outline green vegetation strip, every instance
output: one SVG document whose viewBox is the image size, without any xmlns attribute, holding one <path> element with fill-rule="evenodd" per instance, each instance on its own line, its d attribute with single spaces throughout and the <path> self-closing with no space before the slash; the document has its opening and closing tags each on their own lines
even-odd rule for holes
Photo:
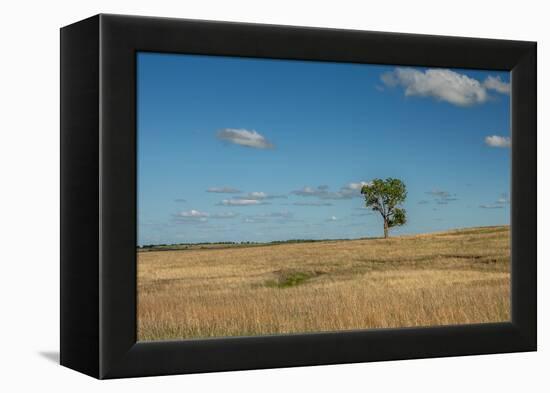
<svg viewBox="0 0 550 393">
<path fill-rule="evenodd" d="M 269 280 L 264 284 L 268 287 L 283 288 L 287 288 L 296 286 L 304 283 L 316 275 L 315 273 L 305 272 L 280 272 L 279 277 L 275 280 Z"/>
</svg>

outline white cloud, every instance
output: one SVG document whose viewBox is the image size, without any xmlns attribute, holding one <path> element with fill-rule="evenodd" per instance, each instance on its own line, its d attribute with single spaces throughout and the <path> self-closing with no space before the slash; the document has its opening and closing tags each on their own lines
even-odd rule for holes
<svg viewBox="0 0 550 393">
<path fill-rule="evenodd" d="M 511 141 L 510 137 L 494 135 L 490 136 L 485 137 L 485 142 L 488 146 L 492 147 L 505 148 L 511 147 Z"/>
<path fill-rule="evenodd" d="M 307 186 L 301 189 L 292 191 L 291 194 L 292 194 L 304 197 L 317 197 L 323 199 L 341 199 L 339 194 L 335 192 L 328 191 L 328 186 L 322 185 L 314 188 Z"/>
<path fill-rule="evenodd" d="M 257 205 L 264 204 L 266 203 L 256 199 L 224 199 L 226 200 L 222 200 L 220 204 L 226 206 L 244 206 Z"/>
<path fill-rule="evenodd" d="M 242 221 L 245 223 L 274 223 L 283 224 L 291 222 L 298 221 L 299 220 L 294 219 L 294 213 L 287 211 L 277 211 L 279 212 L 262 213 L 248 216 Z"/>
<path fill-rule="evenodd" d="M 478 207 L 485 209 L 498 209 L 503 208 L 503 205 L 501 204 L 484 204 L 486 205 L 481 205 Z"/>
<path fill-rule="evenodd" d="M 210 214 L 210 216 L 209 217 L 213 219 L 231 219 L 236 217 L 240 214 L 232 212 L 223 212 L 221 213 L 216 213 Z"/>
<path fill-rule="evenodd" d="M 266 223 L 267 221 L 267 219 L 265 218 L 257 218 L 247 217 L 249 218 L 245 218 L 243 222 L 246 223 L 251 223 L 249 224 L 258 223 Z"/>
<path fill-rule="evenodd" d="M 361 197 L 361 191 L 362 187 L 373 183 L 369 182 L 361 181 L 359 182 L 353 182 L 341 187 L 339 191 L 335 192 L 331 192 L 324 196 L 323 199 L 331 199 L 335 200 L 340 199 L 349 199 L 353 197 Z"/>
<path fill-rule="evenodd" d="M 188 211 L 184 211 L 176 214 L 175 217 L 176 221 L 182 223 L 204 223 L 208 221 L 209 213 L 203 212 L 196 210 L 190 210 Z"/>
<path fill-rule="evenodd" d="M 250 192 L 252 193 L 248 193 L 244 199 L 265 199 L 267 196 L 268 195 L 264 192 Z"/>
<path fill-rule="evenodd" d="M 235 188 L 231 187 L 211 187 L 206 190 L 206 191 L 212 193 L 232 193 L 230 194 L 236 193 L 240 193 L 241 191 Z"/>
<path fill-rule="evenodd" d="M 312 187 L 307 186 L 301 189 L 292 191 L 291 193 L 296 195 L 303 196 L 319 196 L 323 195 L 327 193 L 327 187 L 325 186 L 320 186 L 316 188 L 312 188 Z"/>
<path fill-rule="evenodd" d="M 492 77 L 494 76 L 488 76 L 483 83 L 483 85 L 486 89 L 493 90 L 499 93 L 504 94 L 510 94 L 510 83 L 505 82 L 501 80 L 500 76 Z"/>
<path fill-rule="evenodd" d="M 370 185 L 372 184 L 372 182 L 368 182 L 360 181 L 362 182 L 354 183 L 350 183 L 346 186 L 344 187 L 350 190 L 359 191 L 361 190 L 363 186 Z"/>
<path fill-rule="evenodd" d="M 498 209 L 506 207 L 504 206 L 510 203 L 510 201 L 507 194 L 503 193 L 494 203 L 490 204 L 483 204 L 479 206 L 480 208 L 489 209 Z"/>
<path fill-rule="evenodd" d="M 451 196 L 451 195 L 448 191 L 438 190 L 436 190 L 438 189 L 434 190 L 426 192 L 426 193 L 435 197 L 442 198 L 447 198 Z"/>
<path fill-rule="evenodd" d="M 446 205 L 450 202 L 459 200 L 458 199 L 455 194 L 451 194 L 449 191 L 439 190 L 436 189 L 431 191 L 426 192 L 426 194 L 433 196 L 436 203 L 440 205 Z"/>
<path fill-rule="evenodd" d="M 181 212 L 177 215 L 180 217 L 197 218 L 205 217 L 208 217 L 208 213 L 199 211 L 197 210 L 190 210 L 188 211 Z"/>
<path fill-rule="evenodd" d="M 448 69 L 428 69 L 423 72 L 413 68 L 405 68 L 399 67 L 392 71 L 381 75 L 381 79 L 387 86 L 394 87 L 399 86 L 403 88 L 406 96 L 413 96 L 432 97 L 441 101 L 445 101 L 458 106 L 469 106 L 475 104 L 480 104 L 487 101 L 488 95 L 485 87 L 477 80 Z"/>
<path fill-rule="evenodd" d="M 268 194 L 265 199 L 286 199 L 288 198 L 287 195 L 281 194 Z"/>
<path fill-rule="evenodd" d="M 217 138 L 231 143 L 247 147 L 259 149 L 269 149 L 275 146 L 270 142 L 262 135 L 255 130 L 237 129 L 225 128 L 227 129 L 220 130 L 217 134 Z"/>
<path fill-rule="evenodd" d="M 232 219 L 238 217 L 238 213 L 230 212 L 214 213 L 210 214 L 206 212 L 201 211 L 192 209 L 193 210 L 185 211 L 176 214 L 175 217 L 176 222 L 181 223 L 199 224 L 208 222 L 211 219 Z"/>
<path fill-rule="evenodd" d="M 333 204 L 329 202 L 294 202 L 293 205 L 298 206 L 312 206 L 317 207 L 328 206 L 332 206 Z"/>
<path fill-rule="evenodd" d="M 236 199 L 253 199 L 257 200 L 272 199 L 276 199 L 287 198 L 287 196 L 286 195 L 278 194 L 270 194 L 263 192 L 259 192 L 255 191 L 257 192 L 251 192 L 246 194 L 242 196 L 236 197 Z"/>
<path fill-rule="evenodd" d="M 291 218 L 293 217 L 293 213 L 286 211 L 282 211 L 280 212 L 273 212 L 264 214 L 260 214 L 255 217 L 270 218 Z"/>
<path fill-rule="evenodd" d="M 510 203 L 510 201 L 507 194 L 506 193 L 502 193 L 500 198 L 497 199 L 496 203 L 499 204 L 506 204 Z"/>
<path fill-rule="evenodd" d="M 338 220 L 336 216 L 332 215 L 334 216 L 332 216 L 328 219 L 326 220 L 329 221 L 336 221 Z"/>
<path fill-rule="evenodd" d="M 328 200 L 333 200 L 350 199 L 353 197 L 360 197 L 360 191 L 363 186 L 371 183 L 362 181 L 360 182 L 353 182 L 341 187 L 339 191 L 334 192 L 329 190 L 329 186 L 323 185 L 314 188 L 307 186 L 301 189 L 292 191 L 291 194 L 292 194 L 304 197 L 317 197 L 321 199 Z"/>
</svg>

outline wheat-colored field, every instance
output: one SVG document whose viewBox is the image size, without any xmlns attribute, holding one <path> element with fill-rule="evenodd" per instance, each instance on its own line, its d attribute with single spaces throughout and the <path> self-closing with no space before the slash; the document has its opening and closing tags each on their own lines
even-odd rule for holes
<svg viewBox="0 0 550 393">
<path fill-rule="evenodd" d="M 484 227 L 430 234 L 382 239 L 370 239 L 226 248 L 138 252 L 138 339 L 144 341 L 229 336 L 241 336 L 381 328 L 480 323 L 507 321 L 510 317 L 509 227 Z"/>
</svg>

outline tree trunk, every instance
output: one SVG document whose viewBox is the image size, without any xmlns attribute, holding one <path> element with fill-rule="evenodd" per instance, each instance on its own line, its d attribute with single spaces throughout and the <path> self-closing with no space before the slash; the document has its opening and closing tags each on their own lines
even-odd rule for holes
<svg viewBox="0 0 550 393">
<path fill-rule="evenodd" d="M 388 232 L 389 228 L 388 226 L 388 222 L 385 218 L 384 221 L 384 237 L 385 239 L 388 238 Z"/>
</svg>

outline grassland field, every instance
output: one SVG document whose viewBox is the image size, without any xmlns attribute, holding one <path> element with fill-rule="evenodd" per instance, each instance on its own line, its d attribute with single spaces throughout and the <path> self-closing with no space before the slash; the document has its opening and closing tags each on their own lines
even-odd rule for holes
<svg viewBox="0 0 550 393">
<path fill-rule="evenodd" d="M 346 240 L 265 245 L 226 245 L 156 249 L 138 252 L 138 339 L 143 341 L 233 336 L 244 336 L 399 327 L 450 325 L 508 321 L 510 317 L 510 234 L 508 226 L 459 229 L 445 232 L 377 239 Z"/>
</svg>

